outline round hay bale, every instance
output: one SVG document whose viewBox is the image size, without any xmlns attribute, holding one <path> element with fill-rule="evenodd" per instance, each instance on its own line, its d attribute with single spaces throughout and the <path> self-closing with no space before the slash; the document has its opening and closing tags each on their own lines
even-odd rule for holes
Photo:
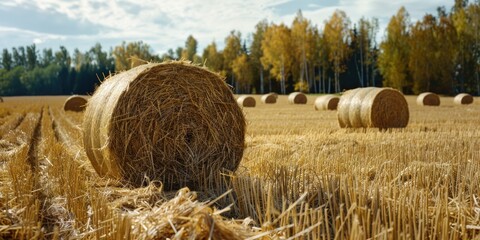
<svg viewBox="0 0 480 240">
<path fill-rule="evenodd" d="M 4 101 L 2 97 L 0 97 L 0 102 L 4 102 Z"/>
<path fill-rule="evenodd" d="M 324 95 L 316 98 L 314 105 L 315 110 L 336 110 L 340 99 L 338 96 L 334 95 Z"/>
<path fill-rule="evenodd" d="M 416 100 L 417 104 L 417 105 L 426 106 L 439 106 L 440 104 L 440 99 L 438 95 L 434 93 L 430 92 L 426 92 L 419 94 Z"/>
<path fill-rule="evenodd" d="M 276 103 L 276 101 L 278 97 L 275 93 L 270 93 L 262 95 L 261 100 L 262 103 L 268 104 L 272 104 Z"/>
<path fill-rule="evenodd" d="M 402 128 L 407 126 L 409 119 L 409 111 L 407 102 L 403 94 L 396 90 L 389 88 L 380 88 L 371 87 L 367 88 L 359 88 L 352 90 L 346 91 L 340 98 L 337 109 L 338 113 L 337 113 L 339 124 L 343 129 L 344 127 L 354 128 L 365 127 L 363 128 L 371 127 L 384 129 L 389 128 Z"/>
<path fill-rule="evenodd" d="M 291 92 L 293 93 L 289 94 L 288 99 L 289 103 L 294 104 L 306 104 L 307 102 L 307 97 L 304 93 L 300 92 Z"/>
<path fill-rule="evenodd" d="M 245 95 L 241 96 L 237 99 L 237 102 L 240 106 L 245 107 L 255 107 L 256 105 L 256 101 L 253 97 Z"/>
<path fill-rule="evenodd" d="M 246 124 L 242 110 L 237 104 L 232 92 L 221 76 L 200 67 L 183 62 L 168 62 L 144 64 L 108 78 L 99 86 L 89 101 L 84 116 L 84 145 L 87 155 L 93 166 L 100 176 L 113 178 L 134 186 L 141 186 L 149 180 L 162 182 L 165 189 L 176 189 L 186 186 L 195 189 L 207 187 L 222 170 L 235 171 L 243 155 Z"/>
<path fill-rule="evenodd" d="M 271 92 L 267 94 L 271 94 L 275 96 L 275 98 L 279 99 L 278 98 L 278 94 L 275 92 Z"/>
<path fill-rule="evenodd" d="M 64 104 L 64 111 L 72 111 L 79 112 L 84 111 L 86 107 L 87 101 L 86 99 L 80 96 L 76 95 L 73 95 L 66 99 L 66 100 Z"/>
<path fill-rule="evenodd" d="M 461 105 L 464 104 L 472 104 L 474 100 L 472 96 L 470 94 L 464 93 L 460 93 L 454 97 L 454 103 L 457 104 Z"/>
<path fill-rule="evenodd" d="M 372 88 L 356 88 L 358 89 L 349 90 L 345 91 L 341 96 L 339 102 L 337 106 L 337 113 L 339 124 L 342 128 L 347 127 L 352 127 L 353 125 L 352 123 L 353 121 L 350 116 L 352 115 L 352 118 L 353 118 L 354 113 L 350 113 L 355 111 L 355 106 L 361 104 L 361 101 L 355 100 L 359 98 L 355 96 L 358 94 L 363 95 L 364 95 L 366 91 L 367 91 Z"/>
</svg>

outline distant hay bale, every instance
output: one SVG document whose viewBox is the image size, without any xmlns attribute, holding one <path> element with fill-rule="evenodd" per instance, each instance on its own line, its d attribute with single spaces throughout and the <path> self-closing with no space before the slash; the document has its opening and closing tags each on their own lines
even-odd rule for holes
<svg viewBox="0 0 480 240">
<path fill-rule="evenodd" d="M 417 104 L 417 105 L 426 106 L 439 106 L 440 104 L 440 99 L 438 95 L 434 93 L 430 92 L 426 92 L 419 94 L 416 100 Z"/>
<path fill-rule="evenodd" d="M 275 98 L 279 99 L 278 98 L 278 94 L 275 92 L 271 92 L 267 94 L 271 94 L 275 96 Z"/>
<path fill-rule="evenodd" d="M 73 95 L 66 99 L 66 100 L 64 104 L 64 111 L 72 111 L 79 112 L 84 111 L 87 103 L 87 100 L 84 98 L 80 96 L 76 95 Z"/>
<path fill-rule="evenodd" d="M 294 92 L 290 94 L 289 95 L 288 97 L 289 103 L 294 104 L 306 104 L 307 102 L 307 97 L 304 93 L 300 92 Z"/>
<path fill-rule="evenodd" d="M 240 106 L 245 107 L 255 107 L 256 105 L 256 101 L 253 97 L 245 95 L 241 96 L 237 99 L 237 102 Z"/>
<path fill-rule="evenodd" d="M 474 100 L 472 96 L 469 94 L 465 93 L 461 93 L 457 95 L 456 95 L 454 99 L 454 103 L 456 104 L 463 105 L 472 104 Z"/>
<path fill-rule="evenodd" d="M 0 102 L 4 102 L 4 101 L 2 97 L 0 97 Z"/>
<path fill-rule="evenodd" d="M 314 105 L 315 110 L 336 110 L 337 108 L 338 103 L 340 99 L 338 96 L 334 95 L 324 95 L 316 98 Z"/>
<path fill-rule="evenodd" d="M 278 96 L 274 93 L 270 93 L 262 95 L 261 100 L 262 103 L 268 104 L 272 104 L 276 103 Z"/>
<path fill-rule="evenodd" d="M 166 62 L 145 64 L 107 78 L 97 89 L 89 101 L 84 116 L 84 145 L 87 155 L 99 176 L 113 178 L 134 186 L 141 186 L 147 181 L 162 181 L 165 189 L 176 189 L 187 186 L 193 189 L 198 189 L 211 183 L 214 177 L 223 170 L 236 171 L 243 154 L 246 123 L 242 110 L 237 104 L 230 89 L 221 76 L 205 69 L 185 62 Z"/>
<path fill-rule="evenodd" d="M 407 126 L 409 119 L 409 111 L 407 102 L 403 94 L 396 90 L 388 88 L 380 88 L 370 87 L 368 88 L 359 88 L 347 91 L 340 97 L 337 109 L 337 114 L 340 127 L 345 128 L 364 128 L 371 127 L 384 129 L 389 128 L 402 128 Z"/>
</svg>

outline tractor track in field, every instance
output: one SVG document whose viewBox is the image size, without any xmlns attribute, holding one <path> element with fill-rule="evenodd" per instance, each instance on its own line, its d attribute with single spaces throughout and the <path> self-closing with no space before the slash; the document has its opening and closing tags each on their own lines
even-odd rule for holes
<svg viewBox="0 0 480 240">
<path fill-rule="evenodd" d="M 83 156 L 85 153 L 83 150 L 83 145 L 82 147 L 81 143 L 77 142 L 73 139 L 72 138 L 65 129 L 64 123 L 65 124 L 70 124 L 67 122 L 62 123 L 60 119 L 63 116 L 59 116 L 55 114 L 55 112 L 50 109 L 49 112 L 52 122 L 52 127 L 55 137 L 56 140 L 63 145 L 69 147 L 64 147 L 65 151 L 75 160 L 73 161 L 78 161 L 79 157 Z M 80 162 L 79 162 L 79 164 L 84 164 Z"/>
<path fill-rule="evenodd" d="M 38 169 L 38 151 L 42 134 L 41 133 L 42 124 L 41 124 L 43 116 L 43 106 L 40 110 L 40 115 L 36 123 L 36 125 L 33 131 L 32 139 L 31 139 L 28 152 L 28 157 L 27 161 L 30 165 L 32 171 L 36 173 Z"/>
<path fill-rule="evenodd" d="M 35 189 L 35 198 L 39 200 L 40 205 L 39 220 L 41 223 L 42 229 L 44 229 L 44 234 L 50 233 L 54 231 L 55 222 L 54 217 L 50 215 L 48 209 L 52 206 L 51 201 L 47 194 L 48 190 L 45 184 L 45 176 L 47 176 L 46 170 L 48 169 L 48 166 L 41 151 L 42 147 L 43 131 L 44 133 L 42 121 L 45 116 L 44 115 L 49 113 L 42 107 L 40 111 L 40 116 L 36 124 L 31 142 L 30 143 L 27 162 L 29 163 L 33 173 L 34 173 Z"/>
<path fill-rule="evenodd" d="M 54 132 L 55 136 L 55 137 L 57 141 L 67 145 L 71 145 L 72 141 L 71 140 L 65 132 L 62 127 L 60 123 L 57 119 L 53 113 L 51 109 L 49 109 L 49 114 L 52 120 L 52 128 Z"/>
</svg>

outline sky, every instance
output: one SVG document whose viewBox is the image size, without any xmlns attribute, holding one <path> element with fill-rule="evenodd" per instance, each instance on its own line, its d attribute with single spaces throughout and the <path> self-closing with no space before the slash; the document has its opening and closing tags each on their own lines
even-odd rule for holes
<svg viewBox="0 0 480 240">
<path fill-rule="evenodd" d="M 384 35 L 384 29 L 393 15 L 403 6 L 407 9 L 412 22 L 422 18 L 427 12 L 436 15 L 436 7 L 443 6 L 450 10 L 455 0 L 256 0 L 133 0 L 0 0 L 0 49 L 36 44 L 37 49 L 51 48 L 55 51 L 64 46 L 72 53 L 75 48 L 85 52 L 97 43 L 101 43 L 105 51 L 123 42 L 142 41 L 151 46 L 154 53 L 163 54 L 170 48 L 184 47 L 187 36 L 192 35 L 198 42 L 197 52 L 200 56 L 205 47 L 214 41 L 219 49 L 223 49 L 225 39 L 232 30 L 240 31 L 243 39 L 250 39 L 257 23 L 264 19 L 277 24 L 283 23 L 290 26 L 297 12 L 301 10 L 304 16 L 321 29 L 336 9 L 345 11 L 352 24 L 358 21 L 361 17 L 378 18 L 380 27 L 378 34 L 379 41 Z"/>
</svg>

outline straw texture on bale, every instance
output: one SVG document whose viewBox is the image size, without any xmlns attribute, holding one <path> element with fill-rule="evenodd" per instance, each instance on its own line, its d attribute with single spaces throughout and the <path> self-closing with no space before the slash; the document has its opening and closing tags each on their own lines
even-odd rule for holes
<svg viewBox="0 0 480 240">
<path fill-rule="evenodd" d="M 255 107 L 256 105 L 256 100 L 252 97 L 250 96 L 245 95 L 238 97 L 237 102 L 240 106 L 245 107 Z"/>
<path fill-rule="evenodd" d="M 315 110 L 336 110 L 337 108 L 338 103 L 340 99 L 338 96 L 332 95 L 322 95 L 324 96 L 317 97 L 314 103 L 314 106 Z"/>
<path fill-rule="evenodd" d="M 223 170 L 236 171 L 243 154 L 246 123 L 242 110 L 237 104 L 231 91 L 222 77 L 203 68 L 184 62 L 169 62 L 144 64 L 106 79 L 89 99 L 84 117 L 84 146 L 88 157 L 99 175 L 120 180 L 134 186 L 144 185 L 146 180 L 161 180 L 165 189 L 176 189 L 187 186 L 193 189 L 208 185 L 214 176 Z"/>
<path fill-rule="evenodd" d="M 440 99 L 438 95 L 434 93 L 430 92 L 426 92 L 419 94 L 416 100 L 417 104 L 417 105 L 426 106 L 439 106 L 440 104 Z"/>
<path fill-rule="evenodd" d="M 461 93 L 457 95 L 456 95 L 454 99 L 454 103 L 457 104 L 461 105 L 465 104 L 472 104 L 474 100 L 472 96 L 469 94 L 465 93 Z"/>
<path fill-rule="evenodd" d="M 272 104 L 276 103 L 277 99 L 278 96 L 274 93 L 270 93 L 262 95 L 261 100 L 262 103 L 268 104 Z"/>
<path fill-rule="evenodd" d="M 68 98 L 67 99 L 64 104 L 64 111 L 72 111 L 79 112 L 84 111 L 87 103 L 87 101 L 86 99 L 82 97 L 77 95 L 73 95 Z"/>
<path fill-rule="evenodd" d="M 289 93 L 288 99 L 289 103 L 294 104 L 306 104 L 307 102 L 307 97 L 304 93 L 300 92 L 294 92 L 290 94 Z"/>
<path fill-rule="evenodd" d="M 403 94 L 396 90 L 388 88 L 380 88 L 371 87 L 367 88 L 359 88 L 347 91 L 341 96 L 338 104 L 337 111 L 338 119 L 340 127 L 357 128 L 364 128 L 371 127 L 384 129 L 389 128 L 402 128 L 407 126 L 409 119 L 409 111 L 407 102 Z"/>
</svg>

